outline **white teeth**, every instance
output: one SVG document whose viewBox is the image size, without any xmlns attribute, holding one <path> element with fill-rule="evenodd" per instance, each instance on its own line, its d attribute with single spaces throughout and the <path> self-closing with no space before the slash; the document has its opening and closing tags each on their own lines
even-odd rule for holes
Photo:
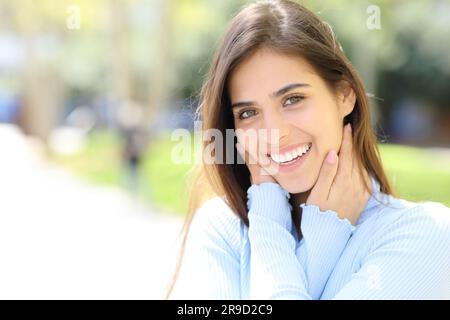
<svg viewBox="0 0 450 320">
<path fill-rule="evenodd" d="M 309 151 L 311 145 L 307 144 L 306 145 L 299 147 L 292 151 L 280 155 L 275 154 L 271 155 L 272 160 L 273 160 L 278 163 L 288 162 L 304 154 Z"/>
<path fill-rule="evenodd" d="M 287 162 L 291 160 L 290 153 L 288 152 L 284 154 L 285 160 Z"/>
<path fill-rule="evenodd" d="M 298 156 L 297 155 L 295 152 L 296 151 L 292 151 L 288 153 L 288 159 L 286 160 L 290 161 Z"/>
</svg>

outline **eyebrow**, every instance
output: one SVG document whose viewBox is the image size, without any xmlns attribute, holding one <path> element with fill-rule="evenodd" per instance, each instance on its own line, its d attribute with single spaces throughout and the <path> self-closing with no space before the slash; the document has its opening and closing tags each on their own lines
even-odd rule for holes
<svg viewBox="0 0 450 320">
<path fill-rule="evenodd" d="M 269 95 L 272 99 L 276 98 L 296 88 L 301 87 L 310 87 L 310 85 L 305 83 L 293 83 L 286 85 Z M 232 104 L 231 108 L 234 108 L 246 106 L 252 106 L 256 104 L 256 102 L 254 101 L 240 101 L 242 102 L 237 102 Z"/>
</svg>

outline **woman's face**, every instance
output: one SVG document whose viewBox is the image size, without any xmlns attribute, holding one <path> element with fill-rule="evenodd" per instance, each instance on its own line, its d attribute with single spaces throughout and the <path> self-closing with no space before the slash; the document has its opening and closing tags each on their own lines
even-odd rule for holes
<svg viewBox="0 0 450 320">
<path fill-rule="evenodd" d="M 262 154 L 279 169 L 272 176 L 287 191 L 294 194 L 308 191 L 314 186 L 326 154 L 331 150 L 339 150 L 342 136 L 343 118 L 352 111 L 355 103 L 355 93 L 348 87 L 336 93 L 329 89 L 324 81 L 304 58 L 298 56 L 281 54 L 267 49 L 259 49 L 237 66 L 230 75 L 228 85 L 234 120 L 235 128 L 247 133 L 251 130 L 262 133 L 265 129 L 268 136 L 260 135 L 256 139 L 260 139 L 256 144 L 264 146 L 265 150 Z"/>
</svg>

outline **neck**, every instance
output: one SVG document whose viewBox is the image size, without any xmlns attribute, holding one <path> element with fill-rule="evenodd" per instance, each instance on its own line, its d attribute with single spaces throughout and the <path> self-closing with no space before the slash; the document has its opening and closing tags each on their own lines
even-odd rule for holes
<svg viewBox="0 0 450 320">
<path fill-rule="evenodd" d="M 310 189 L 309 191 L 303 192 L 304 193 L 291 194 L 291 197 L 293 201 L 293 205 L 298 208 L 302 203 L 306 203 L 306 201 L 310 193 Z"/>
</svg>

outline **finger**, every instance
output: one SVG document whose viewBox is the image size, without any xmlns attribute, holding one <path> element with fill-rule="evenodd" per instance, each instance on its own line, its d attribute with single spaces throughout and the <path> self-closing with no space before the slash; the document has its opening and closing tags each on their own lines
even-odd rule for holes
<svg viewBox="0 0 450 320">
<path fill-rule="evenodd" d="M 339 160 L 335 150 L 330 150 L 324 160 L 316 183 L 311 191 L 310 195 L 308 199 L 307 203 L 315 203 L 323 201 L 327 199 L 336 174 Z"/>
<path fill-rule="evenodd" d="M 348 179 L 352 177 L 354 165 L 353 151 L 353 147 L 352 132 L 351 124 L 347 124 L 344 128 L 341 146 L 339 153 L 339 165 L 337 173 L 337 179 Z"/>
<path fill-rule="evenodd" d="M 250 157 L 248 153 L 244 148 L 238 141 L 235 145 L 237 150 L 241 157 L 244 162 L 245 163 L 241 163 L 241 162 L 239 159 L 237 164 L 245 164 L 250 172 L 250 181 L 252 185 L 253 183 L 253 174 L 252 170 L 253 166 L 249 164 L 250 162 L 249 157 Z"/>
<path fill-rule="evenodd" d="M 238 159 L 238 164 L 242 163 L 241 162 L 240 160 L 242 159 L 245 164 L 245 149 L 244 151 L 241 145 L 238 141 L 235 145 L 236 147 L 236 149 L 241 158 L 241 159 Z"/>
<path fill-rule="evenodd" d="M 354 171 L 352 179 L 352 181 L 355 181 L 354 186 L 355 189 L 356 187 L 359 191 L 359 196 L 356 196 L 354 200 L 359 199 L 364 206 L 365 207 L 369 198 L 370 198 L 372 190 L 371 191 L 372 187 L 371 181 L 369 175 L 367 171 L 364 167 L 358 165 L 354 165 Z M 355 163 L 357 162 L 356 160 Z"/>
<path fill-rule="evenodd" d="M 279 164 L 276 163 L 269 158 L 269 159 L 266 160 L 266 163 L 263 163 L 260 165 L 265 172 L 269 175 L 273 175 L 272 176 L 276 175 L 279 171 Z"/>
<path fill-rule="evenodd" d="M 248 132 L 240 130 L 235 130 L 238 145 L 239 143 L 239 149 L 238 151 L 244 159 L 246 164 L 248 165 L 252 164 L 256 164 L 254 157 L 251 157 L 253 154 L 250 149 L 252 149 L 253 144 L 251 142 L 251 137 L 248 136 Z M 236 147 L 238 148 L 238 146 L 236 143 Z"/>
<path fill-rule="evenodd" d="M 246 151 L 242 145 L 238 142 L 236 144 L 236 148 L 239 153 L 244 160 L 246 165 L 250 172 L 250 178 L 251 184 L 255 184 L 255 177 L 258 182 L 265 181 L 270 181 L 268 180 L 264 180 L 263 176 L 267 176 L 271 177 L 272 175 L 270 170 L 267 170 L 262 167 L 255 162 L 252 157 L 250 153 Z"/>
<path fill-rule="evenodd" d="M 261 175 L 274 175 L 279 172 L 278 171 L 279 169 L 279 165 L 273 162 L 267 155 L 257 152 L 248 151 L 250 158 L 253 162 L 251 163 L 258 165 L 261 169 Z"/>
<path fill-rule="evenodd" d="M 236 134 L 239 145 L 240 153 L 246 152 L 246 156 L 245 161 L 247 165 L 257 165 L 262 168 L 261 175 L 274 175 L 278 173 L 279 169 L 279 165 L 275 163 L 270 159 L 268 155 L 263 152 L 265 145 L 262 144 L 262 141 L 252 142 L 252 137 L 245 132 L 246 131 L 236 130 Z"/>
<path fill-rule="evenodd" d="M 248 166 L 256 164 L 256 161 L 248 151 L 247 151 L 243 145 L 238 142 L 237 144 L 236 142 L 236 148 L 239 153 L 244 161 L 247 166 L 248 164 Z"/>
<path fill-rule="evenodd" d="M 252 141 L 250 136 L 243 134 L 237 134 L 238 142 L 240 142 L 241 148 L 247 152 L 248 156 L 248 160 L 246 160 L 246 164 L 256 164 L 262 167 L 267 169 L 267 171 L 273 171 L 272 164 L 273 166 L 271 159 L 265 154 L 260 151 L 264 149 L 261 145 L 261 141 Z"/>
<path fill-rule="evenodd" d="M 258 164 L 263 168 L 266 173 L 266 174 L 273 175 L 277 174 L 279 169 L 279 164 L 273 161 L 270 157 L 267 152 L 268 148 L 267 145 L 260 140 L 258 151 Z"/>
<path fill-rule="evenodd" d="M 360 165 L 358 161 L 354 161 L 352 179 L 355 183 L 355 186 L 357 186 L 363 190 L 369 192 L 371 192 L 371 180 L 369 175 L 366 169 L 361 165 Z"/>
<path fill-rule="evenodd" d="M 238 140 L 242 147 L 248 154 L 249 158 L 247 164 L 257 164 L 259 160 L 258 153 L 258 141 L 256 137 L 252 134 L 252 130 L 243 131 L 239 130 L 236 131 L 236 132 Z"/>
</svg>

